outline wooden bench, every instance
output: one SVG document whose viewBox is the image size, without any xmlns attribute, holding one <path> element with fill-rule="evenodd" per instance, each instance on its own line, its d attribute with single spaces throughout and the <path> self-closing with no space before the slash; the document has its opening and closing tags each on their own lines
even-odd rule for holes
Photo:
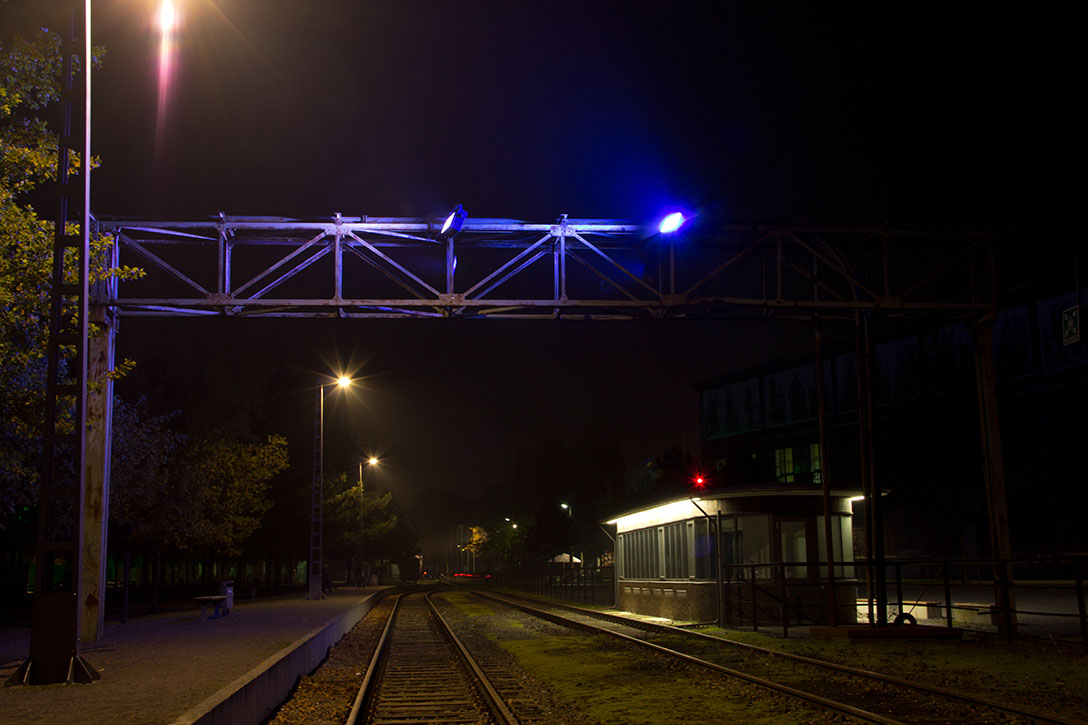
<svg viewBox="0 0 1088 725">
<path fill-rule="evenodd" d="M 226 608 L 225 603 L 227 599 L 226 595 L 195 596 L 194 600 L 201 603 L 202 607 L 201 612 L 201 620 L 207 619 L 207 610 L 209 605 L 214 605 L 214 613 L 212 618 L 217 618 L 229 614 L 229 609 Z"/>
</svg>

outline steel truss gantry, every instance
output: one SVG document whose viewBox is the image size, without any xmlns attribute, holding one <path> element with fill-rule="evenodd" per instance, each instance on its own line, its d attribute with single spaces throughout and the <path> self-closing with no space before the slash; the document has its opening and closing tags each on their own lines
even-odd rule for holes
<svg viewBox="0 0 1088 725">
<path fill-rule="evenodd" d="M 529 223 L 506 219 L 469 219 L 454 238 L 439 234 L 442 219 L 343 217 L 315 220 L 220 216 L 203 221 L 99 220 L 99 230 L 116 236 L 116 262 L 141 266 L 149 273 L 145 280 L 125 284 L 116 296 L 95 300 L 125 315 L 386 318 L 403 317 L 619 319 L 722 318 L 755 314 L 797 317 L 852 318 L 856 311 L 879 311 L 894 315 L 976 316 L 994 310 L 992 248 L 987 234 L 927 230 L 737 225 L 664 236 L 622 220 L 559 218 L 555 223 Z"/>
<path fill-rule="evenodd" d="M 733 226 L 693 229 L 669 236 L 623 220 L 558 218 L 554 223 L 529 223 L 506 219 L 471 219 L 453 236 L 442 235 L 441 219 L 334 217 L 311 221 L 263 217 L 230 217 L 221 213 L 217 218 L 190 222 L 101 220 L 100 230 L 116 236 L 114 263 L 140 265 L 150 273 L 146 281 L 125 285 L 125 293 L 98 300 L 121 315 L 273 317 L 588 319 L 599 320 L 714 319 L 753 316 L 817 320 L 815 352 L 820 356 L 819 320 L 854 320 L 858 336 L 859 400 L 868 401 L 872 317 L 925 317 L 968 320 L 974 336 L 986 483 L 994 556 L 1008 556 L 1009 540 L 990 336 L 996 309 L 996 282 L 992 240 L 985 232 L 794 226 Z M 866 497 L 867 559 L 874 564 L 879 623 L 885 623 L 882 516 L 872 463 L 872 415 L 859 405 L 863 487 Z M 1007 589 L 996 593 L 1005 613 L 1012 611 Z M 1002 629 L 1012 631 L 1015 622 L 1007 616 Z M 320 532 L 320 512 L 311 529 Z M 821 414 L 821 449 L 825 446 Z"/>
<path fill-rule="evenodd" d="M 97 349 L 87 354 L 94 367 L 78 386 L 99 424 L 88 427 L 86 461 L 81 453 L 71 462 L 80 473 L 79 492 L 108 502 L 110 405 L 109 384 L 88 389 L 88 381 L 108 381 L 113 358 L 115 320 L 120 316 L 196 317 L 485 318 L 637 320 L 762 318 L 816 319 L 816 351 L 819 356 L 819 320 L 842 319 L 858 322 L 859 360 L 868 357 L 868 321 L 872 316 L 966 320 L 974 332 L 986 485 L 995 557 L 1007 557 L 1009 542 L 990 335 L 997 308 L 993 243 L 983 232 L 771 225 L 694 228 L 673 237 L 654 233 L 641 225 L 617 220 L 560 218 L 553 223 L 529 223 L 505 219 L 470 219 L 454 237 L 442 236 L 440 219 L 330 217 L 322 220 L 219 216 L 200 221 L 165 221 L 98 218 L 95 232 L 114 235 L 112 266 L 135 265 L 147 271 L 144 279 L 99 285 L 89 291 L 89 318 L 103 321 Z M 103 583 L 105 505 L 82 511 L 82 541 L 72 577 L 93 593 Z M 80 605 L 79 638 L 42 659 L 64 664 L 70 651 L 102 637 L 101 597 L 88 596 Z M 46 624 L 58 615 L 35 602 L 35 621 Z M 880 500 L 866 484 L 872 510 Z M 31 650 L 45 636 L 34 634 Z"/>
</svg>

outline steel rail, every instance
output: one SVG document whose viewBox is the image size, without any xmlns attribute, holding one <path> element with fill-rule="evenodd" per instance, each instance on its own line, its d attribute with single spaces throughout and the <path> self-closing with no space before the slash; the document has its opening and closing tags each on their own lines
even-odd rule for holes
<svg viewBox="0 0 1088 725">
<path fill-rule="evenodd" d="M 368 697 L 381 656 L 386 646 L 403 594 L 398 594 L 392 607 L 361 684 L 356 695 L 346 725 L 357 725 L 362 710 L 362 706 Z"/>
<path fill-rule="evenodd" d="M 1038 722 L 1066 725 L 1088 725 L 1088 721 L 1062 718 L 1050 713 L 984 699 L 962 692 L 905 679 L 881 673 L 754 645 L 671 625 L 645 621 L 610 613 L 554 602 L 546 602 L 551 606 L 576 612 L 588 616 L 639 628 L 699 638 L 717 643 L 806 664 L 855 676 L 866 678 L 960 701 L 965 703 L 989 708 L 1032 719 Z M 480 595 L 493 598 L 499 601 L 505 601 L 505 596 L 521 599 L 515 595 L 505 595 L 501 597 L 480 593 Z"/>
<path fill-rule="evenodd" d="M 424 598 L 432 614 L 443 630 L 460 654 L 463 660 L 470 668 L 475 675 L 492 712 L 500 722 L 517 725 L 519 721 L 471 654 L 454 632 L 452 628 L 446 620 L 439 612 L 431 598 L 431 593 L 427 593 Z"/>
<path fill-rule="evenodd" d="M 904 725 L 902 721 L 893 719 L 840 702 L 727 667 L 660 645 L 590 624 L 567 618 L 561 615 L 518 602 L 480 592 L 473 592 L 479 596 L 489 598 L 535 616 L 552 621 L 563 626 L 580 628 L 594 633 L 620 639 L 629 643 L 727 675 L 788 696 L 818 705 L 826 709 L 856 718 L 868 722 L 884 725 Z"/>
<path fill-rule="evenodd" d="M 465 665 L 465 674 L 471 687 L 480 697 L 495 721 L 504 725 L 518 725 L 519 721 L 467 649 L 438 611 L 431 599 L 431 593 L 426 593 L 423 597 L 428 614 L 449 646 L 449 650 Z M 379 680 L 378 673 L 383 661 L 388 656 L 401 602 L 407 594 L 400 594 L 397 598 L 356 695 L 347 721 L 348 725 L 355 725 L 365 721 L 367 704 L 374 698 Z"/>
</svg>

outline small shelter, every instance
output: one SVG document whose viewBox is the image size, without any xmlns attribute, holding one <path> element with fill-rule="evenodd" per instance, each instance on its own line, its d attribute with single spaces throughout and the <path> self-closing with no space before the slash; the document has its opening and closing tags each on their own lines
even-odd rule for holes
<svg viewBox="0 0 1088 725">
<path fill-rule="evenodd" d="M 851 500 L 857 498 L 858 491 L 831 491 L 831 572 L 829 574 L 822 490 L 806 485 L 775 485 L 729 489 L 670 501 L 621 514 L 603 523 L 616 526 L 617 609 L 687 621 L 715 621 L 734 626 L 787 621 L 793 625 L 832 623 L 831 609 L 834 605 L 834 623 L 855 624 L 857 588 L 854 567 Z"/>
<path fill-rule="evenodd" d="M 580 558 L 567 553 L 561 553 L 548 560 L 548 563 L 577 564 L 581 564 L 582 562 Z"/>
</svg>

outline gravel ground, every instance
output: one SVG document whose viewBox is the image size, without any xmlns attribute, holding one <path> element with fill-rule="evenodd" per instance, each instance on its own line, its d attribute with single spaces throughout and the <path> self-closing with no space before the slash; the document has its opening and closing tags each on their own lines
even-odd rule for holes
<svg viewBox="0 0 1088 725">
<path fill-rule="evenodd" d="M 356 696 L 393 604 L 393 597 L 382 601 L 331 649 L 325 662 L 310 675 L 302 678 L 291 698 L 283 704 L 270 721 L 274 725 L 307 722 L 346 722 Z"/>
<path fill-rule="evenodd" d="M 0 688 L 0 723 L 48 722 L 52 725 L 112 723 L 170 723 L 311 631 L 352 607 L 378 588 L 338 588 L 324 600 L 310 601 L 295 595 L 281 599 L 237 602 L 229 616 L 200 622 L 198 610 L 143 619 L 125 624 L 108 622 L 104 642 L 84 648 L 83 655 L 102 675 L 102 679 L 89 685 L 58 685 Z M 29 631 L 19 637 L 0 638 L 0 678 L 6 680 L 24 658 L 29 648 Z"/>
</svg>

